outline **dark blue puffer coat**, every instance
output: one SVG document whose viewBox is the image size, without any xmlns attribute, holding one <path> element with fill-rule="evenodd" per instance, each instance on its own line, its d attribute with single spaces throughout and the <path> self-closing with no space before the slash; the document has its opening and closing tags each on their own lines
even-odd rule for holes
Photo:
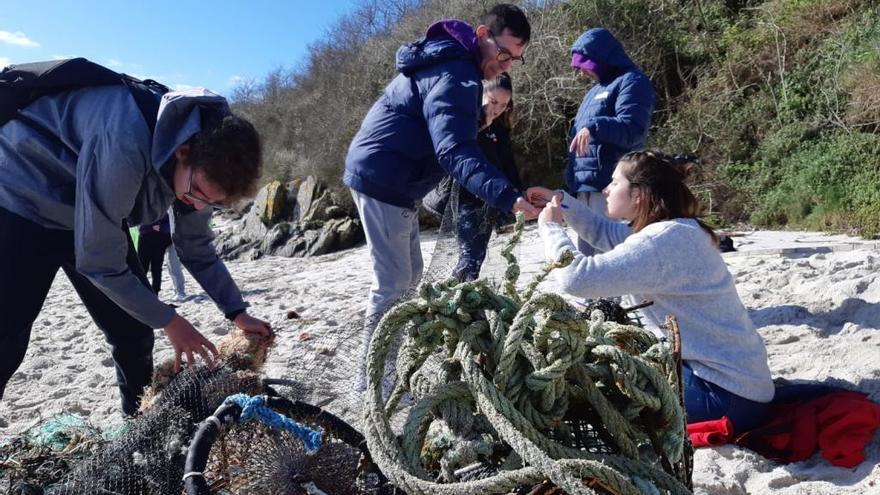
<svg viewBox="0 0 880 495">
<path fill-rule="evenodd" d="M 581 129 L 588 127 L 591 137 L 586 156 L 575 157 L 574 153 L 569 153 L 566 171 L 566 182 L 572 195 L 582 191 L 598 192 L 610 183 L 612 173 L 619 158 L 627 152 L 644 148 L 655 103 L 655 93 L 649 78 L 637 68 L 625 52 L 620 42 L 605 28 L 596 28 L 587 31 L 578 38 L 571 49 L 572 54 L 579 53 L 608 67 L 609 76 L 595 84 L 585 96 L 578 111 L 569 138 L 569 143 Z"/>
<path fill-rule="evenodd" d="M 348 187 L 380 201 L 402 207 L 411 207 L 437 185 L 445 175 L 451 175 L 469 191 L 503 211 L 510 211 L 517 197 L 521 195 L 499 170 L 487 161 L 476 142 L 482 99 L 482 84 L 476 35 L 472 27 L 461 21 L 440 21 L 429 28 L 425 38 L 401 47 L 397 53 L 397 68 L 400 73 L 390 82 L 366 116 L 348 151 L 343 180 Z"/>
</svg>

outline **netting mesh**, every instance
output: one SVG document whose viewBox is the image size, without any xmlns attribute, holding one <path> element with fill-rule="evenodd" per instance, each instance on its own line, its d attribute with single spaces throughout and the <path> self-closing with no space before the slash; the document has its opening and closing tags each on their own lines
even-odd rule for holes
<svg viewBox="0 0 880 495">
<path fill-rule="evenodd" d="M 366 400 L 356 381 L 366 358 L 363 354 L 364 318 L 355 319 L 302 343 L 301 348 L 284 367 L 283 375 L 265 381 L 259 370 L 265 358 L 265 350 L 256 352 L 250 344 L 225 350 L 226 364 L 212 370 L 201 367 L 188 369 L 169 380 L 170 373 L 156 383 L 166 383 L 160 393 L 145 398 L 146 409 L 112 441 L 91 444 L 94 455 L 82 455 L 82 460 L 66 457 L 71 462 L 38 480 L 28 472 L 18 478 L 26 484 L 9 481 L 7 493 L 42 493 L 39 484 L 50 494 L 179 494 L 185 492 L 185 462 L 199 424 L 211 416 L 227 397 L 237 393 L 274 395 L 291 400 L 287 406 L 276 406 L 277 411 L 323 433 L 324 445 L 316 452 L 306 452 L 300 440 L 287 432 L 252 421 L 240 423 L 227 420 L 209 446 L 205 470 L 194 475 L 204 478 L 209 491 L 188 493 L 245 494 L 352 493 L 388 494 L 404 492 L 390 485 L 373 463 L 362 435 Z M 469 234 L 488 234 L 497 227 L 499 215 L 487 207 L 467 217 L 467 226 L 460 217 L 459 188 L 454 186 L 440 223 L 439 231 L 420 282 L 435 284 L 449 280 L 456 271 L 462 253 L 458 237 L 463 226 Z M 556 440 L 573 448 L 599 454 L 615 452 L 614 444 L 593 413 L 584 411 L 567 415 L 559 427 L 548 433 Z M 495 447 L 496 458 L 466 466 L 453 474 L 460 480 L 478 480 L 488 478 L 507 468 L 498 460 L 511 450 L 499 441 Z M 499 291 L 508 264 L 497 247 L 489 250 L 480 275 Z M 446 373 L 444 349 L 440 348 L 425 358 L 419 372 L 426 375 Z M 407 394 L 391 414 L 394 433 L 402 434 L 413 398 Z M 390 351 L 386 369 L 385 396 L 390 395 L 396 384 L 395 362 L 402 339 L 398 339 Z M 631 323 L 631 314 L 613 303 L 602 303 L 609 320 L 624 319 Z M 520 487 L 533 493 L 562 493 L 549 484 Z M 406 300 L 418 295 L 415 285 L 402 299 Z M 351 294 L 358 301 L 366 300 L 366 294 Z M 481 430 L 497 437 L 489 424 Z"/>
<path fill-rule="evenodd" d="M 23 434 L 0 445 L 0 493 L 27 493 L 55 482 L 70 472 L 76 463 L 90 458 L 104 447 L 105 442 L 98 430 L 89 424 L 86 418 L 75 414 L 64 414 L 49 420 L 32 428 Z"/>
<path fill-rule="evenodd" d="M 290 418 L 294 418 L 302 425 L 319 430 L 323 433 L 321 447 L 313 453 L 304 448 L 302 441 L 289 432 L 257 422 L 226 423 L 222 432 L 210 446 L 204 477 L 209 485 L 209 492 L 215 494 L 243 494 L 247 493 L 281 495 L 303 493 L 310 489 L 326 493 L 379 493 L 384 481 L 379 472 L 372 468 L 365 453 L 362 436 L 353 428 L 337 418 L 313 406 L 285 400 L 274 409 Z M 207 492 L 188 486 L 188 493 L 194 494 Z"/>
<path fill-rule="evenodd" d="M 212 370 L 201 366 L 184 370 L 170 382 L 147 410 L 136 419 L 128 422 L 124 431 L 95 456 L 78 464 L 62 482 L 47 489 L 48 494 L 66 495 L 100 493 L 115 494 L 178 493 L 182 490 L 183 461 L 196 424 L 212 413 L 227 396 L 241 392 L 259 393 L 262 389 L 260 378 L 255 372 L 238 370 L 225 365 Z"/>
<path fill-rule="evenodd" d="M 285 395 L 296 397 L 321 407 L 339 416 L 355 426 L 361 423 L 363 411 L 362 391 L 357 385 L 357 379 L 365 362 L 364 348 L 365 326 L 375 327 L 379 318 L 369 321 L 359 318 L 334 328 L 333 332 L 319 336 L 305 344 L 304 352 L 296 355 L 287 364 L 284 378 Z M 416 295 L 419 285 L 447 280 L 454 275 L 461 256 L 459 233 L 462 226 L 461 209 L 459 200 L 460 186 L 454 183 L 444 210 L 433 247 L 425 255 L 425 265 L 419 284 L 413 285 L 399 300 L 407 300 Z M 498 214 L 490 206 L 483 206 L 477 215 L 469 215 L 468 234 L 489 235 L 497 225 Z M 489 250 L 480 275 L 498 283 L 506 268 L 504 262 L 496 250 Z M 396 378 L 393 365 L 396 355 L 393 348 L 387 374 L 387 389 L 391 389 Z M 355 301 L 359 302 L 367 300 L 367 294 L 351 294 Z M 402 425 L 402 414 L 397 423 Z"/>
</svg>

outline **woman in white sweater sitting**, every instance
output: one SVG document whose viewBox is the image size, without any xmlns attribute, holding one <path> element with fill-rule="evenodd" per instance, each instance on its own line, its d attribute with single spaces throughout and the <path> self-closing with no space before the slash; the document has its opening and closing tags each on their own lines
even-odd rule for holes
<svg viewBox="0 0 880 495">
<path fill-rule="evenodd" d="M 766 418 L 767 404 L 775 396 L 765 347 L 736 291 L 734 282 L 717 248 L 717 238 L 711 228 L 698 219 L 699 204 L 685 183 L 690 166 L 656 152 L 633 152 L 624 156 L 618 163 L 610 184 L 603 192 L 607 200 L 608 218 L 593 212 L 567 193 L 536 187 L 528 190 L 527 195 L 534 206 L 545 206 L 539 217 L 539 229 L 548 259 L 556 259 L 566 249 L 575 253 L 574 263 L 556 272 L 563 289 L 573 296 L 592 298 L 630 295 L 635 301 L 652 300 L 654 304 L 642 310 L 646 326 L 660 336 L 664 334 L 659 327 L 667 315 L 675 315 L 680 326 L 684 367 L 685 408 L 689 422 L 705 421 L 727 416 L 739 433 L 757 426 Z M 580 254 L 565 232 L 563 222 L 583 238 L 604 253 L 589 257 Z"/>
</svg>

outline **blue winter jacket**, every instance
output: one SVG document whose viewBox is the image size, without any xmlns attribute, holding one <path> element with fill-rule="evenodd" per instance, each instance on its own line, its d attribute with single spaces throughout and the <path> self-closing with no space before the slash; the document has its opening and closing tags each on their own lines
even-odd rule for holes
<svg viewBox="0 0 880 495">
<path fill-rule="evenodd" d="M 448 174 L 470 191 L 502 211 L 510 211 L 517 197 L 521 195 L 499 170 L 487 161 L 476 142 L 482 99 L 482 86 L 477 39 L 472 27 L 461 21 L 451 20 L 438 22 L 429 28 L 424 38 L 400 48 L 397 53 L 397 68 L 400 73 L 387 86 L 366 116 L 348 151 L 343 181 L 349 187 L 376 200 L 410 209 Z"/>
<path fill-rule="evenodd" d="M 82 88 L 40 98 L 21 111 L 44 130 L 40 131 L 15 118 L 0 128 L 0 207 L 47 228 L 73 231 L 76 268 L 109 298 L 138 320 L 153 328 L 164 328 L 176 314 L 173 308 L 163 303 L 129 268 L 126 261 L 128 245 L 122 223 L 132 225 L 153 224 L 166 214 L 175 197 L 171 179 L 176 162 L 173 155 L 176 149 L 201 130 L 202 108 L 228 112 L 226 99 L 201 88 L 167 93 L 162 97 L 155 129 L 151 131 L 127 88 L 120 85 Z M 199 211 L 190 207 L 174 209 L 174 243 L 181 261 L 224 313 L 228 314 L 247 307 L 238 288 L 214 249 L 210 207 Z"/>
<path fill-rule="evenodd" d="M 572 54 L 579 53 L 608 67 L 609 76 L 595 84 L 585 96 L 578 110 L 569 138 L 569 143 L 581 129 L 588 128 L 591 137 L 586 155 L 578 157 L 573 153 L 569 153 L 566 170 L 566 181 L 572 195 L 582 191 L 593 192 L 600 191 L 610 183 L 612 173 L 619 158 L 627 152 L 644 148 L 655 103 L 655 93 L 649 78 L 637 68 L 625 52 L 620 42 L 605 28 L 596 28 L 587 31 L 578 38 L 571 49 Z"/>
</svg>

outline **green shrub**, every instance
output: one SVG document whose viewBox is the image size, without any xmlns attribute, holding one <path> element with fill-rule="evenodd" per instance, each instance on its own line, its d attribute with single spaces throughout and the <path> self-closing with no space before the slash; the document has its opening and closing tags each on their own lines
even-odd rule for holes
<svg viewBox="0 0 880 495">
<path fill-rule="evenodd" d="M 880 9 L 876 0 L 697 0 L 688 3 L 659 0 L 552 0 L 548 2 L 522 2 L 533 24 L 532 40 L 526 52 L 527 64 L 512 73 L 518 118 L 514 130 L 515 150 L 526 184 L 562 185 L 569 126 L 590 83 L 574 74 L 568 65 L 570 44 L 586 29 L 603 25 L 620 39 L 630 56 L 651 78 L 658 96 L 648 147 L 699 154 L 703 162 L 693 184 L 716 224 L 749 221 L 764 226 L 790 226 L 827 229 L 856 229 L 867 233 L 880 231 L 880 174 L 878 162 L 880 122 Z M 394 74 L 394 54 L 399 45 L 418 38 L 430 23 L 449 16 L 473 22 L 495 2 L 464 0 L 372 0 L 339 21 L 328 38 L 311 46 L 308 60 L 297 69 L 273 71 L 263 82 L 244 85 L 236 92 L 234 106 L 252 118 L 266 141 L 266 181 L 314 174 L 347 199 L 340 180 L 348 145 L 370 106 Z"/>
<path fill-rule="evenodd" d="M 864 232 L 876 232 L 879 217 L 876 216 L 880 202 L 880 161 L 877 154 L 880 150 L 880 136 L 873 134 L 836 131 L 805 142 L 776 138 L 777 146 L 794 148 L 792 154 L 777 156 L 768 153 L 768 160 L 757 162 L 749 168 L 756 177 L 746 183 L 755 189 L 748 191 L 757 198 L 751 220 L 758 225 L 771 225 L 788 224 L 807 228 L 830 229 L 851 229 Z"/>
</svg>

